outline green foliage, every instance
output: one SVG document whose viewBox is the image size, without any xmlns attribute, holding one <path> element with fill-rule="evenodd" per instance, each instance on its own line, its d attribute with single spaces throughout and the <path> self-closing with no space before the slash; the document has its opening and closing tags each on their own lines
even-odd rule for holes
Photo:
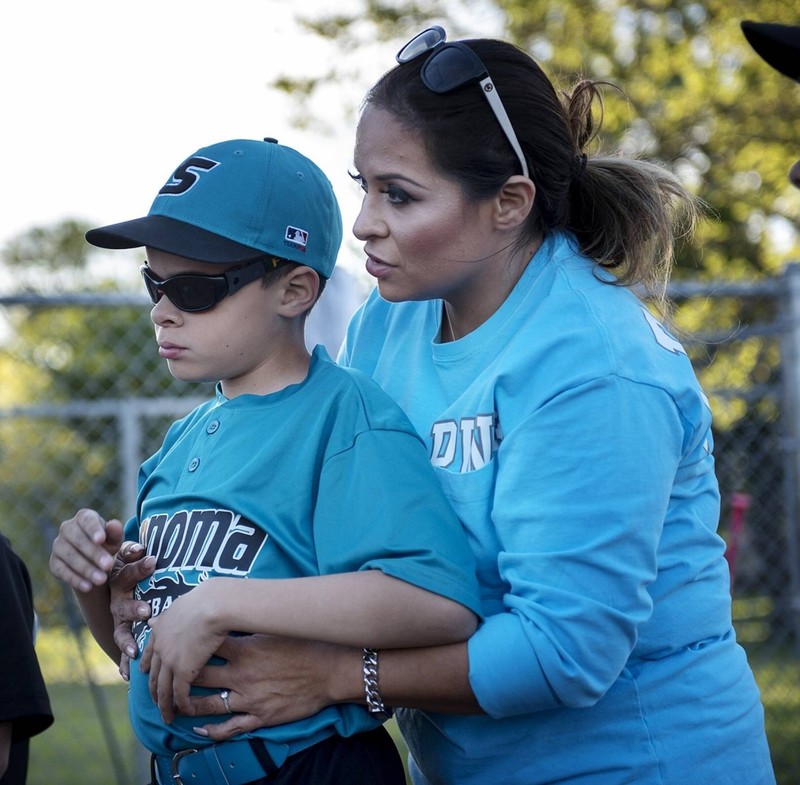
<svg viewBox="0 0 800 785">
<path fill-rule="evenodd" d="M 712 209 L 710 220 L 700 229 L 698 247 L 685 249 L 679 258 L 678 273 L 714 277 L 738 277 L 775 271 L 800 250 L 796 240 L 786 252 L 777 251 L 760 218 L 770 216 L 796 221 L 800 216 L 800 200 L 776 199 L 790 193 L 786 173 L 796 151 L 795 119 L 800 111 L 797 87 L 765 65 L 752 50 L 741 33 L 738 22 L 753 15 L 752 2 L 690 2 L 683 0 L 626 3 L 604 2 L 565 4 L 541 0 L 534 4 L 501 0 L 509 15 L 511 36 L 534 52 L 546 42 L 551 53 L 543 61 L 565 84 L 573 71 L 603 77 L 622 87 L 627 101 L 613 91 L 608 91 L 602 146 L 660 160 L 674 170 Z M 789 10 L 785 3 L 759 3 L 759 18 L 777 21 L 787 18 Z"/>
<path fill-rule="evenodd" d="M 365 1 L 360 11 L 348 17 L 340 14 L 305 22 L 308 28 L 339 45 L 340 62 L 313 86 L 316 90 L 328 80 L 338 81 L 349 68 L 348 54 L 377 41 L 385 41 L 386 56 L 369 76 L 368 85 L 392 64 L 391 54 L 408 38 L 431 23 L 445 23 L 451 38 L 496 35 L 511 40 L 532 54 L 561 90 L 567 92 L 578 77 L 584 76 L 605 82 L 601 130 L 588 153 L 632 155 L 662 162 L 707 204 L 707 219 L 699 225 L 694 241 L 678 246 L 674 278 L 733 280 L 776 275 L 788 261 L 800 259 L 800 195 L 787 181 L 787 171 L 799 153 L 796 131 L 800 113 L 800 88 L 764 63 L 745 40 L 739 25 L 746 19 L 797 24 L 797 5 L 791 0 L 761 0 L 756 7 L 748 0 L 491 0 L 478 4 L 466 0 L 451 0 L 426 7 L 402 1 L 378 3 Z M 710 387 L 725 381 L 727 386 L 777 375 L 779 358 L 768 342 L 750 341 L 760 349 L 725 353 L 724 336 L 734 336 L 741 326 L 769 320 L 769 306 L 746 304 L 732 298 L 710 308 L 697 300 L 680 304 L 675 321 L 688 333 L 713 331 L 723 342 L 708 349 L 710 361 L 700 366 L 701 380 Z M 718 427 L 728 427 L 748 414 L 744 401 L 715 400 Z M 312 107 L 311 91 L 303 93 L 304 108 Z M 497 20 L 497 30 L 486 30 L 486 19 Z"/>
<path fill-rule="evenodd" d="M 114 781 L 112 762 L 97 713 L 96 704 L 88 685 L 75 639 L 62 628 L 49 628 L 41 631 L 37 645 L 37 651 L 57 721 L 48 731 L 32 740 L 29 782 L 56 785 L 106 785 Z M 780 785 L 796 782 L 795 774 L 800 764 L 800 748 L 795 744 L 777 744 L 778 740 L 791 740 L 800 706 L 800 666 L 793 652 L 763 647 L 755 644 L 748 651 L 762 695 L 777 781 Z M 126 707 L 126 685 L 121 683 L 114 667 L 84 630 L 80 639 L 92 679 L 100 685 L 101 697 L 113 722 L 113 736 L 122 752 L 124 768 L 129 775 L 135 769 L 133 757 L 141 764 L 142 754 L 134 744 Z M 745 608 L 742 602 L 734 606 L 734 614 L 748 616 L 763 614 L 758 608 L 770 604 L 766 598 L 753 598 Z M 393 719 L 386 726 L 404 758 L 408 750 Z M 737 619 L 737 629 L 744 629 L 747 619 Z"/>
<path fill-rule="evenodd" d="M 749 0 L 495 0 L 481 4 L 486 16 L 492 11 L 504 21 L 504 29 L 495 32 L 525 48 L 539 61 L 560 89 L 567 90 L 579 74 L 612 84 L 605 92 L 604 123 L 595 151 L 619 151 L 664 162 L 709 205 L 709 219 L 699 230 L 698 243 L 681 248 L 676 275 L 736 278 L 774 272 L 800 254 L 800 241 L 794 227 L 800 220 L 800 199 L 787 182 L 786 171 L 797 156 L 796 122 L 800 109 L 800 93 L 797 86 L 768 67 L 752 50 L 738 27 L 743 19 L 797 23 L 797 5 L 787 0 L 761 0 L 756 11 Z M 342 62 L 323 76 L 299 85 L 286 75 L 280 78 L 281 87 L 289 92 L 300 86 L 303 101 L 328 80 L 337 81 L 348 68 L 348 54 L 373 41 L 387 41 L 385 67 L 390 67 L 393 49 L 431 21 L 445 22 L 452 37 L 494 34 L 469 23 L 475 16 L 475 3 L 459 0 L 428 5 L 406 2 L 365 2 L 360 12 L 347 16 L 339 13 L 303 22 L 308 29 L 339 44 Z M 379 65 L 368 81 L 373 81 L 383 70 Z"/>
<path fill-rule="evenodd" d="M 19 275 L 25 270 L 32 270 L 36 272 L 83 268 L 85 263 L 84 252 L 86 245 L 83 236 L 88 227 L 74 220 L 66 220 L 52 227 L 35 227 L 13 239 L 4 250 L 3 262 Z"/>
<path fill-rule="evenodd" d="M 70 220 L 52 227 L 35 228 L 8 245 L 3 260 L 17 291 L 5 292 L 19 301 L 3 308 L 4 328 L 0 345 L 0 370 L 3 380 L 0 399 L 0 515 L 1 527 L 35 575 L 46 575 L 50 544 L 56 525 L 84 505 L 124 519 L 130 512 L 128 500 L 135 486 L 135 462 L 156 450 L 171 417 L 138 409 L 136 399 L 208 395 L 208 386 L 190 385 L 174 380 L 156 349 L 153 328 L 144 296 L 140 306 L 127 304 L 136 301 L 112 275 L 97 272 L 94 251 L 82 238 L 86 227 Z M 44 620 L 59 615 L 60 587 L 53 579 L 36 585 L 38 611 Z M 129 419 L 147 415 L 147 428 L 131 442 Z M 121 466 L 121 448 L 128 444 L 131 465 Z M 122 305 L 114 306 L 113 296 L 118 296 Z M 55 294 L 58 304 L 45 299 Z"/>
</svg>

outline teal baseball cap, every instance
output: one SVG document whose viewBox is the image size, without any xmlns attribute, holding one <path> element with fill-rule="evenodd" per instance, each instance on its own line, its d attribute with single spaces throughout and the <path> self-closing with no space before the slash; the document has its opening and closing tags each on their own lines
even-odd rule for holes
<svg viewBox="0 0 800 785">
<path fill-rule="evenodd" d="M 181 163 L 158 192 L 146 216 L 89 230 L 85 236 L 89 243 L 102 248 L 118 249 L 148 246 L 165 252 L 199 261 L 224 264 L 243 262 L 265 255 L 277 256 L 310 267 L 327 279 L 333 271 L 343 236 L 341 213 L 330 182 L 317 165 L 295 150 L 268 138 L 261 140 L 229 140 L 201 148 Z"/>
</svg>

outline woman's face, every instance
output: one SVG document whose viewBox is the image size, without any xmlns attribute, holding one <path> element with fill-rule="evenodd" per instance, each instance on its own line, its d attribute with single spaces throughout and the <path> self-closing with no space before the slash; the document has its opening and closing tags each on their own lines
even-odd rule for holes
<svg viewBox="0 0 800 785">
<path fill-rule="evenodd" d="M 435 167 L 419 135 L 386 110 L 368 106 L 358 123 L 354 159 L 357 172 L 354 176 L 365 190 L 362 206 L 353 228 L 355 236 L 365 242 L 366 270 L 376 278 L 380 294 L 389 301 L 422 300 L 440 298 L 469 307 L 490 285 L 498 254 L 509 240 L 493 230 L 494 199 L 476 203 L 467 199 L 460 184 Z"/>
</svg>

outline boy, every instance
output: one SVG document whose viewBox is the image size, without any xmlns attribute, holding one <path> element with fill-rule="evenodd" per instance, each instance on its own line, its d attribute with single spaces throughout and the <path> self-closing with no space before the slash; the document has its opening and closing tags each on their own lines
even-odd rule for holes
<svg viewBox="0 0 800 785">
<path fill-rule="evenodd" d="M 441 492 L 422 445 L 402 411 L 366 376 L 336 366 L 319 346 L 310 357 L 304 343 L 303 323 L 334 266 L 342 235 L 340 212 L 329 182 L 311 160 L 269 139 L 227 141 L 199 150 L 180 165 L 160 191 L 146 217 L 88 231 L 87 241 L 105 248 L 146 247 L 147 260 L 142 269 L 160 353 L 177 379 L 217 382 L 216 396 L 170 427 L 161 449 L 141 466 L 136 514 L 125 527 L 125 538 L 138 540 L 155 563 L 154 573 L 137 586 L 136 596 L 149 603 L 151 618 L 133 626 L 142 664 L 131 669 L 130 710 L 136 735 L 153 754 L 156 782 L 242 784 L 253 782 L 403 783 L 402 765 L 378 721 L 385 717 L 377 680 L 376 648 L 429 645 L 464 640 L 474 628 L 479 607 L 473 560 L 460 526 Z M 351 704 L 332 707 L 304 721 L 268 728 L 216 745 L 194 729 L 192 719 L 174 715 L 188 701 L 190 683 L 231 632 L 282 635 L 365 647 L 365 685 L 370 710 Z M 75 588 L 92 632 L 108 654 L 118 661 L 106 577 L 121 536 L 119 523 L 83 513 L 64 523 L 53 547 L 51 570 Z M 221 694 L 226 706 L 233 690 L 247 685 L 232 685 Z M 106 526 L 107 535 L 97 535 L 97 520 Z"/>
</svg>

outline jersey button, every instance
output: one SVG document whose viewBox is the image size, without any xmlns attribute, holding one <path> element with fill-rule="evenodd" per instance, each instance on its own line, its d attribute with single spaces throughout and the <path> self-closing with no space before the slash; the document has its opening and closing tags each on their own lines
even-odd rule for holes
<svg viewBox="0 0 800 785">
<path fill-rule="evenodd" d="M 193 458 L 190 462 L 188 468 L 189 472 L 193 472 L 196 471 L 199 466 L 200 462 L 200 458 Z"/>
<path fill-rule="evenodd" d="M 207 427 L 207 434 L 213 434 L 219 429 L 220 425 L 219 421 L 216 420 L 209 423 Z"/>
</svg>

